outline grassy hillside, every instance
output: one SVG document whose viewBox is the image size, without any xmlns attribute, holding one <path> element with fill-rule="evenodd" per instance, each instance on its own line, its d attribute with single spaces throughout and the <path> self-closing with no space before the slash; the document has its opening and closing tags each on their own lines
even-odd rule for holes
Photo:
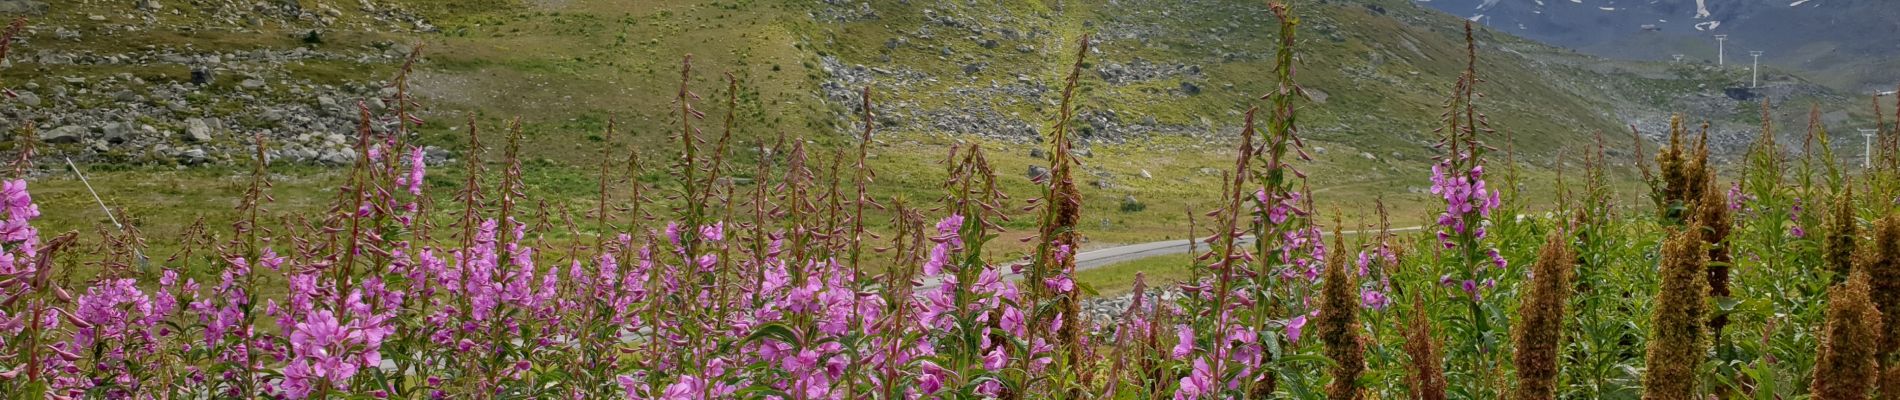
<svg viewBox="0 0 1900 400">
<path fill-rule="evenodd" d="M 161 1 L 156 11 L 113 2 L 59 2 L 37 15 L 1 79 L 10 87 L 32 86 L 47 106 L 6 105 L 43 132 L 67 126 L 93 127 L 84 139 L 45 146 L 38 195 L 48 208 L 97 209 L 88 193 L 52 157 L 74 155 L 90 173 L 102 197 L 146 231 L 178 231 L 200 216 L 216 226 L 241 192 L 250 134 L 268 129 L 274 157 L 299 163 L 277 163 L 278 213 L 319 211 L 341 174 L 319 166 L 355 127 L 355 100 L 383 97 L 408 48 L 421 44 L 423 57 L 410 82 L 422 110 L 419 142 L 445 150 L 431 184 L 455 187 L 471 120 L 493 151 L 512 118 L 521 118 L 531 195 L 577 210 L 593 210 L 600 157 L 639 151 L 649 160 L 642 181 L 667 182 L 664 160 L 676 150 L 682 59 L 692 55 L 691 89 L 708 135 L 718 135 L 727 112 L 727 74 L 738 81 L 734 158 L 745 166 L 779 133 L 806 140 L 823 166 L 861 130 L 858 90 L 873 87 L 878 130 L 871 150 L 881 198 L 927 199 L 944 177 L 939 162 L 953 142 L 985 147 L 1014 199 L 1036 197 L 1027 171 L 1048 162 L 1031 153 L 1052 121 L 1060 85 L 1081 35 L 1095 36 L 1079 96 L 1086 231 L 1094 246 L 1184 236 L 1188 209 L 1212 206 L 1245 109 L 1261 104 L 1276 38 L 1262 2 L 1219 0 L 920 2 L 896 1 L 390 0 L 361 3 L 303 0 L 296 12 L 234 3 Z M 1366 199 L 1383 196 L 1406 220 L 1423 220 L 1433 202 L 1424 191 L 1440 106 L 1465 61 L 1461 21 L 1399 0 L 1301 3 L 1300 80 L 1314 96 L 1302 105 L 1302 133 L 1314 162 L 1303 164 L 1323 210 L 1339 209 L 1349 220 L 1369 218 Z M 1525 194 L 1543 196 L 1566 154 L 1587 147 L 1594 131 L 1610 131 L 1614 146 L 1627 147 L 1627 123 L 1654 126 L 1672 111 L 1702 104 L 1741 133 L 1753 127 L 1747 101 L 1718 98 L 1733 77 L 1659 65 L 1595 59 L 1482 30 L 1477 36 L 1484 107 L 1498 133 L 1487 142 L 1517 152 Z M 219 80 L 200 88 L 189 81 L 206 56 L 264 51 L 268 57 L 220 57 Z M 150 129 L 123 143 L 96 139 L 107 120 Z M 46 221 L 54 229 L 92 229 L 105 220 L 64 211 Z M 224 120 L 208 141 L 191 139 L 186 117 Z M 1775 101 L 1841 101 L 1818 89 L 1788 92 Z M 1805 107 L 1786 107 L 1780 118 L 1805 121 Z M 606 137 L 608 121 L 617 121 L 618 135 Z M 1130 198 L 1146 209 L 1123 211 Z M 752 180 L 750 167 L 732 173 Z"/>
</svg>

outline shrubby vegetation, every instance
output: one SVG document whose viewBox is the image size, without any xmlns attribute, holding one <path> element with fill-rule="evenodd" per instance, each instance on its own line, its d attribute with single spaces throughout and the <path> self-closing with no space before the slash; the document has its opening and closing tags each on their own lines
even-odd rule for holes
<svg viewBox="0 0 1900 400">
<path fill-rule="evenodd" d="M 1652 205 L 1618 205 L 1610 200 L 1604 145 L 1584 157 L 1586 173 L 1555 189 L 1555 208 L 1529 213 L 1514 184 L 1491 185 L 1489 125 L 1480 109 L 1475 47 L 1447 105 L 1437 162 L 1426 172 L 1445 208 L 1425 235 L 1381 234 L 1350 243 L 1315 209 L 1298 165 L 1306 158 L 1296 118 L 1305 98 L 1294 73 L 1296 13 L 1274 2 L 1282 41 L 1263 107 L 1249 110 L 1228 177 L 1187 281 L 1153 286 L 1137 278 L 1131 305 L 1118 319 L 1088 320 L 1077 304 L 1091 289 L 1073 280 L 1081 217 L 1069 128 L 1090 42 L 1080 39 L 1053 130 L 1045 194 L 1022 202 L 1006 197 L 980 147 L 953 147 L 939 199 L 872 199 L 868 144 L 876 133 L 870 89 L 857 149 L 821 162 L 798 140 L 780 139 L 759 164 L 751 187 L 735 183 L 731 125 L 706 126 L 687 57 L 675 105 L 677 151 L 656 164 L 639 154 L 602 154 L 600 208 L 587 215 L 614 232 L 581 234 L 573 213 L 523 196 L 519 125 L 511 126 L 499 172 L 486 170 L 471 122 L 466 182 L 454 193 L 431 193 L 421 149 L 410 143 L 406 80 L 400 78 L 390 116 L 399 128 L 382 135 L 364 126 L 347 183 L 322 215 L 274 215 L 261 137 L 256 173 L 225 236 L 183 231 L 181 255 L 146 264 L 134 238 L 107 235 L 103 254 L 76 255 L 76 234 L 43 235 L 32 226 L 39 214 L 24 178 L 6 179 L 0 239 L 0 392 L 19 398 L 1004 398 L 1662 398 L 1855 398 L 1900 390 L 1893 309 L 1900 306 L 1900 159 L 1890 130 L 1875 169 L 1847 172 L 1826 153 L 1826 131 L 1816 123 L 1794 162 L 1765 133 L 1736 180 L 1724 187 L 1701 136 L 1676 123 L 1650 174 Z M 1032 257 L 1018 264 L 985 253 L 1016 206 L 1035 210 Z M 615 181 L 651 168 L 669 170 L 670 182 Z M 36 160 L 27 146 L 14 161 L 16 176 Z M 436 195 L 453 198 L 460 208 L 431 210 Z M 72 280 L 75 268 L 98 268 L 94 278 Z M 895 217 L 874 222 L 868 209 Z"/>
</svg>

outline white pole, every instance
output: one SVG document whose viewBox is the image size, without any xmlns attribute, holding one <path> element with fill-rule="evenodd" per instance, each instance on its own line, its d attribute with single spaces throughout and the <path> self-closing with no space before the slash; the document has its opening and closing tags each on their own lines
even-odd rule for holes
<svg viewBox="0 0 1900 400">
<path fill-rule="evenodd" d="M 1863 128 L 1858 130 L 1863 134 L 1864 140 L 1863 167 L 1865 169 L 1871 169 L 1871 155 L 1872 141 L 1876 130 Z"/>
<path fill-rule="evenodd" d="M 1728 35 L 1724 34 L 1719 35 L 1714 35 L 1714 36 L 1718 42 L 1718 66 L 1725 66 L 1725 41 Z"/>
<path fill-rule="evenodd" d="M 1761 51 L 1751 51 L 1750 54 L 1753 58 L 1753 64 L 1751 68 L 1752 73 L 1751 78 L 1751 88 L 1759 87 L 1759 57 L 1764 53 Z"/>
<path fill-rule="evenodd" d="M 126 233 L 125 227 L 119 222 L 91 185 L 85 176 L 76 166 L 70 158 L 66 156 L 65 161 L 69 167 L 82 182 L 82 183 L 108 218 L 111 223 L 124 234 Z M 149 261 L 142 253 L 140 249 L 134 247 L 133 251 L 141 272 L 148 272 Z"/>
</svg>

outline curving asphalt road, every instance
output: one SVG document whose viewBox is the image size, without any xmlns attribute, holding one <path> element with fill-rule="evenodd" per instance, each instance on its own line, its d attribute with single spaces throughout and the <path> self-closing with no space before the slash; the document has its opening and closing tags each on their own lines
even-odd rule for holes
<svg viewBox="0 0 1900 400">
<path fill-rule="evenodd" d="M 1076 255 L 1077 271 L 1086 270 L 1156 256 L 1184 253 L 1190 250 L 1190 239 L 1184 239 L 1136 244 L 1113 247 L 1083 252 Z M 1412 226 L 1388 229 L 1394 233 L 1420 231 L 1423 226 Z M 1341 232 L 1347 235 L 1354 235 L 1378 232 L 1374 230 L 1352 230 Z M 1246 244 L 1254 241 L 1254 236 L 1248 235 L 1238 239 L 1237 244 Z M 1209 248 L 1205 243 L 1197 246 L 1202 249 Z M 1331 235 L 1331 232 L 1323 232 L 1324 235 Z"/>
<path fill-rule="evenodd" d="M 1179 239 L 1118 246 L 1082 252 L 1076 255 L 1076 270 L 1079 272 L 1116 264 L 1157 256 L 1185 253 L 1192 248 L 1207 249 L 1207 245 L 1203 244 L 1190 246 L 1191 239 Z M 1394 233 L 1421 231 L 1424 226 L 1408 226 L 1388 229 Z M 941 285 L 935 278 L 924 281 L 922 289 L 933 289 Z M 1377 232 L 1377 230 L 1350 230 L 1340 232 L 1347 235 L 1354 235 Z M 1248 235 L 1238 239 L 1237 244 L 1246 244 L 1254 241 L 1254 236 Z M 1016 279 L 1020 277 L 1013 274 L 1007 278 Z M 1329 231 L 1322 234 L 1329 236 L 1333 233 Z"/>
</svg>

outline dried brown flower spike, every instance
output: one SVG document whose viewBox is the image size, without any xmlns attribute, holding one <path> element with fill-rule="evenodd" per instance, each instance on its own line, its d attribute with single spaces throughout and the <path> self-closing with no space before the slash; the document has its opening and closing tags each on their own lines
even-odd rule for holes
<svg viewBox="0 0 1900 400">
<path fill-rule="evenodd" d="M 1317 322 L 1317 333 L 1324 344 L 1324 354 L 1335 362 L 1332 373 L 1333 381 L 1327 388 L 1328 398 L 1332 400 L 1352 400 L 1361 398 L 1356 382 L 1365 371 L 1364 344 L 1358 334 L 1359 324 L 1357 319 L 1359 304 L 1356 294 L 1357 285 L 1350 273 L 1346 272 L 1346 257 L 1329 257 L 1323 276 L 1322 301 Z M 1334 248 L 1346 248 L 1336 223 L 1334 235 Z"/>
<path fill-rule="evenodd" d="M 1698 225 L 1692 225 L 1686 229 L 1674 232 L 1664 244 L 1659 268 L 1660 282 L 1656 296 L 1652 327 L 1647 348 L 1646 371 L 1643 380 L 1645 400 L 1684 400 L 1693 398 L 1696 387 L 1696 371 L 1705 357 L 1706 335 L 1703 321 L 1707 312 L 1705 303 L 1707 291 L 1705 267 L 1706 254 Z"/>
<path fill-rule="evenodd" d="M 1569 243 L 1569 234 L 1561 229 L 1550 233 L 1532 269 L 1533 276 L 1519 312 L 1519 320 L 1513 333 L 1515 345 L 1514 359 L 1518 381 L 1516 399 L 1554 399 L 1558 364 L 1558 349 L 1562 338 L 1563 322 L 1571 288 L 1570 282 L 1574 263 L 1577 258 Z"/>
<path fill-rule="evenodd" d="M 1405 338 L 1403 349 L 1410 359 L 1411 365 L 1407 375 L 1407 386 L 1410 391 L 1409 399 L 1418 400 L 1446 400 L 1447 381 L 1444 375 L 1443 362 L 1438 343 L 1432 332 L 1431 321 L 1426 312 L 1426 306 L 1421 295 L 1414 291 L 1411 317 L 1408 323 L 1402 328 Z"/>
<path fill-rule="evenodd" d="M 1845 281 L 1853 269 L 1853 258 L 1857 247 L 1858 227 L 1854 212 L 1852 186 L 1848 186 L 1836 196 L 1835 203 L 1828 216 L 1826 236 L 1823 241 L 1823 259 L 1826 266 L 1834 275 L 1833 280 L 1836 284 Z"/>
<path fill-rule="evenodd" d="M 1883 324 L 1869 294 L 1869 275 L 1858 271 L 1843 285 L 1838 285 L 1830 290 L 1826 326 L 1821 334 L 1819 349 L 1813 377 L 1812 390 L 1813 400 L 1827 400 L 1867 399 L 1877 377 L 1876 347 Z"/>
</svg>

